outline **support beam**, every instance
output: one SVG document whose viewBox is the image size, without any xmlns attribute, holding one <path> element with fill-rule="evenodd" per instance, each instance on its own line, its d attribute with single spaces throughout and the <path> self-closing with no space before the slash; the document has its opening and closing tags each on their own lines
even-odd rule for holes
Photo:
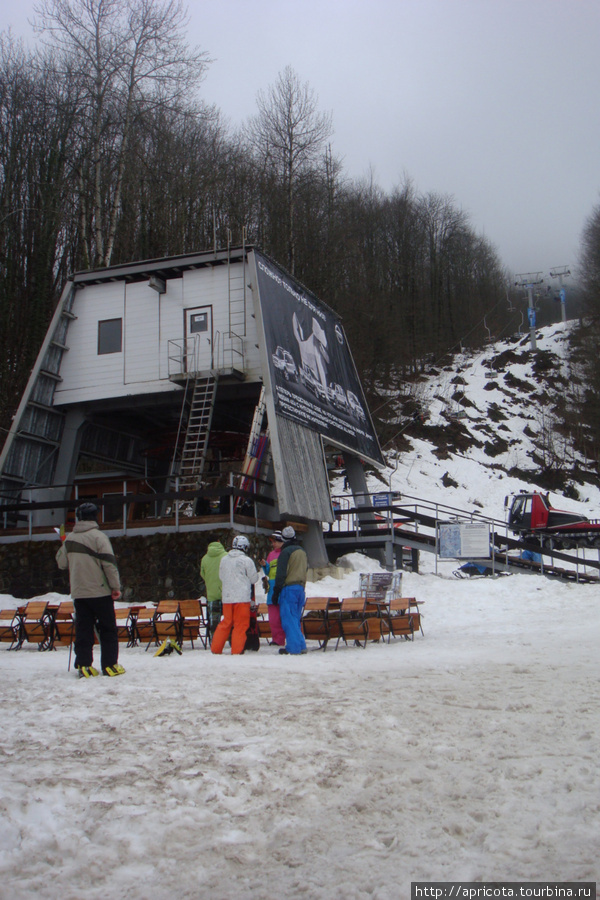
<svg viewBox="0 0 600 900">
<path fill-rule="evenodd" d="M 345 451 L 344 458 L 347 480 L 355 500 L 358 520 L 361 527 L 376 524 L 375 515 L 371 509 L 361 512 L 359 507 L 372 506 L 362 462 L 360 458 Z M 393 559 L 387 559 L 384 550 L 378 549 L 368 550 L 368 555 L 387 567 L 393 570 Z"/>
<path fill-rule="evenodd" d="M 312 522 L 308 524 L 308 529 L 302 539 L 302 544 L 307 554 L 310 568 L 319 568 L 326 567 L 329 563 L 321 523 L 316 522 Z"/>
<path fill-rule="evenodd" d="M 63 432 L 54 477 L 54 482 L 57 486 L 69 486 L 73 483 L 78 460 L 82 434 L 82 427 L 85 421 L 83 413 L 78 409 L 72 409 L 67 412 L 63 428 Z M 65 494 L 61 499 L 69 499 Z M 65 492 L 69 489 L 65 487 Z"/>
</svg>

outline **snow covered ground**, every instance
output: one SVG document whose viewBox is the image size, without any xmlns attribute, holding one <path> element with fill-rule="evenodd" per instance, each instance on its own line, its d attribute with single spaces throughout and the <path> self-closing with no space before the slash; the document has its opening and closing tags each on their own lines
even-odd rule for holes
<svg viewBox="0 0 600 900">
<path fill-rule="evenodd" d="M 409 900 L 411 881 L 597 881 L 600 874 L 600 771 L 597 763 L 600 740 L 600 609 L 598 585 L 567 584 L 528 574 L 461 580 L 452 575 L 458 564 L 423 556 L 421 574 L 404 573 L 404 593 L 422 601 L 424 636 L 402 641 L 283 657 L 264 644 L 257 654 L 215 657 L 201 649 L 158 659 L 142 648 L 121 649 L 125 677 L 78 680 L 68 669 L 68 649 L 43 654 L 27 646 L 17 653 L 0 650 L 3 727 L 0 742 L 0 899 L 99 900 L 116 897 L 129 900 L 306 898 L 310 900 Z M 448 503 L 463 508 L 479 500 L 499 519 L 503 516 L 499 496 L 518 488 L 483 458 L 436 460 L 424 442 L 413 441 L 413 448 L 391 476 L 392 488 L 434 499 L 448 467 L 459 486 L 448 493 Z M 347 576 L 308 586 L 308 594 L 347 596 L 358 588 L 359 572 L 379 570 L 374 561 L 351 553 Z M 589 490 L 590 513 L 599 510 L 598 495 Z M 2 596 L 1 607 L 17 605 L 17 598 Z"/>
<path fill-rule="evenodd" d="M 564 584 L 525 574 L 472 580 L 454 580 L 447 562 L 442 576 L 404 574 L 404 592 L 423 600 L 425 635 L 405 641 L 311 652 L 305 657 L 282 657 L 269 647 L 234 658 L 186 648 L 182 657 L 156 658 L 141 647 L 121 651 L 125 677 L 79 680 L 67 672 L 68 650 L 44 653 L 26 647 L 18 653 L 0 652 L 3 722 L 0 776 L 0 897 L 102 900 L 113 895 L 138 900 L 180 898 L 288 898 L 396 900 L 410 897 L 410 881 L 449 880 L 472 881 L 597 880 L 600 873 L 599 671 L 600 615 L 597 586 Z M 346 595 L 359 585 L 356 570 L 337 583 L 329 578 L 318 590 Z M 377 567 L 352 554 L 351 562 L 364 572 Z"/>
</svg>

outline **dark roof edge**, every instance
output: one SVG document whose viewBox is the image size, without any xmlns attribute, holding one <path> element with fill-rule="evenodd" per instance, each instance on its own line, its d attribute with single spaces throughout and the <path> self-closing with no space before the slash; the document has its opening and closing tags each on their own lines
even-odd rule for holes
<svg viewBox="0 0 600 900">
<path fill-rule="evenodd" d="M 196 253 L 164 258 L 125 263 L 104 268 L 78 271 L 69 276 L 76 286 L 106 281 L 125 280 L 140 280 L 153 274 L 176 275 L 184 270 L 241 261 L 248 252 L 255 248 L 250 245 L 220 250 L 201 251 Z"/>
</svg>

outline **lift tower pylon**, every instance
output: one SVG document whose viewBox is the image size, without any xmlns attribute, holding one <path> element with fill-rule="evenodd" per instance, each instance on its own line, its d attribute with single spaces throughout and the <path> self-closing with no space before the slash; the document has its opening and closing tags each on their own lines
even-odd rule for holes
<svg viewBox="0 0 600 900">
<path fill-rule="evenodd" d="M 536 285 L 543 283 L 543 279 L 541 271 L 534 273 L 524 273 L 516 276 L 515 286 L 526 287 L 528 298 L 528 313 L 531 351 L 537 351 L 536 336 L 536 313 L 533 292 Z"/>
<path fill-rule="evenodd" d="M 563 279 L 571 274 L 570 269 L 566 266 L 559 267 L 555 267 L 550 270 L 550 277 L 559 279 L 559 296 L 561 304 L 561 321 L 566 323 L 566 292 L 563 283 Z"/>
</svg>

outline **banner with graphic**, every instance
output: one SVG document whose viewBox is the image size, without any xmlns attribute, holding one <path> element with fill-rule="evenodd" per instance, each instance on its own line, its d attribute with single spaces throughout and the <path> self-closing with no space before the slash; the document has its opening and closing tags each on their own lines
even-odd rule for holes
<svg viewBox="0 0 600 900">
<path fill-rule="evenodd" d="M 260 304 L 275 407 L 277 414 L 306 426 L 337 445 L 379 465 L 383 465 L 382 455 L 355 366 L 339 317 L 295 280 L 259 253 L 255 253 Z"/>
</svg>

